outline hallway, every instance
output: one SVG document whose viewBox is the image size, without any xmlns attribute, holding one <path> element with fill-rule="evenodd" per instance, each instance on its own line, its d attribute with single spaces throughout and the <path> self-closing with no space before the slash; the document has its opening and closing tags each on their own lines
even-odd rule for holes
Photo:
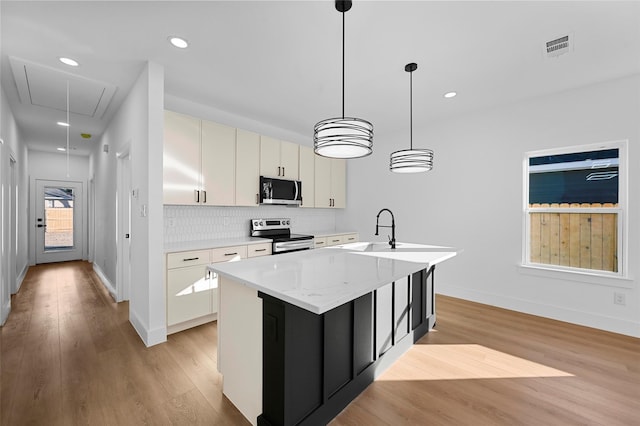
<svg viewBox="0 0 640 426">
<path fill-rule="evenodd" d="M 128 321 L 128 302 L 116 304 L 100 283 L 89 263 L 80 261 L 34 266 L 30 268 L 20 291 L 12 300 L 13 309 L 6 324 L 1 330 L 1 425 L 70 425 L 74 424 L 113 425 L 164 424 L 241 425 L 247 423 L 232 404 L 221 396 L 221 377 L 216 371 L 216 326 L 211 324 L 170 336 L 168 343 L 146 348 Z"/>
</svg>

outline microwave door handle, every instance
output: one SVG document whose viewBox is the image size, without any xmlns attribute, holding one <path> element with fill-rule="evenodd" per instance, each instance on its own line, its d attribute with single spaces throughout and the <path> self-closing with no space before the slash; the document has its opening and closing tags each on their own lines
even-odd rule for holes
<svg viewBox="0 0 640 426">
<path fill-rule="evenodd" d="M 294 181 L 295 189 L 295 193 L 294 200 L 295 202 L 298 198 L 298 192 L 299 194 L 298 186 L 298 182 L 296 181 Z"/>
</svg>

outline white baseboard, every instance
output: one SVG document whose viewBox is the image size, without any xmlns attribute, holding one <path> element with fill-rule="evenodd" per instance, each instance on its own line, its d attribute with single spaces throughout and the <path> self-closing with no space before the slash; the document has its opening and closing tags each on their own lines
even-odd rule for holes
<svg viewBox="0 0 640 426">
<path fill-rule="evenodd" d="M 513 298 L 451 285 L 440 285 L 436 293 L 440 294 L 520 312 L 598 329 L 634 337 L 640 337 L 640 324 L 635 322 L 586 312 L 573 310 L 557 306 L 542 304 L 521 299 Z"/>
<path fill-rule="evenodd" d="M 11 310 L 11 303 L 10 299 L 9 299 L 2 309 L 1 312 L 2 312 L 2 316 L 0 318 L 0 326 L 4 325 L 8 317 Z"/>
<path fill-rule="evenodd" d="M 104 286 L 108 291 L 112 297 L 114 301 L 117 301 L 117 296 L 115 288 L 108 278 L 106 276 L 97 263 L 93 263 L 93 269 L 94 271 L 98 276 Z"/>
<path fill-rule="evenodd" d="M 16 293 L 19 292 L 19 291 L 28 271 L 30 265 L 26 264 L 23 269 L 19 275 L 16 280 Z"/>
<path fill-rule="evenodd" d="M 143 324 L 136 312 L 130 309 L 129 314 L 129 320 L 132 325 L 142 340 L 144 344 L 148 347 L 161 343 L 166 342 L 167 338 L 167 331 L 166 327 L 160 327 L 152 330 L 148 330 Z"/>
</svg>

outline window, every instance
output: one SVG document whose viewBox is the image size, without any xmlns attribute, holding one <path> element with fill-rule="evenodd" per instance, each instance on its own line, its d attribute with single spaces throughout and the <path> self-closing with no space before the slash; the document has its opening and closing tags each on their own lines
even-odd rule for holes
<svg viewBox="0 0 640 426">
<path fill-rule="evenodd" d="M 525 225 L 524 264 L 562 270 L 604 274 L 623 275 L 623 262 L 624 210 L 626 206 L 626 142 L 617 142 L 527 153 L 524 160 L 525 174 Z"/>
</svg>

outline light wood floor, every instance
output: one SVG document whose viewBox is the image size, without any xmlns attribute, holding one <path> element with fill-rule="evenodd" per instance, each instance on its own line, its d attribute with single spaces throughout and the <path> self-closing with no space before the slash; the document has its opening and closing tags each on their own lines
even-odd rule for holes
<svg viewBox="0 0 640 426">
<path fill-rule="evenodd" d="M 620 425 L 640 425 L 640 340 L 446 297 L 438 297 L 438 320 L 436 330 L 428 334 L 340 414 L 331 425 Z M 100 284 L 87 262 L 72 262 L 30 268 L 19 294 L 12 298 L 13 310 L 0 335 L 1 400 L 0 425 L 137 425 L 141 424 L 160 425 L 244 425 L 248 424 L 228 400 L 221 395 L 221 377 L 216 370 L 216 326 L 210 324 L 169 336 L 168 343 L 146 349 L 129 323 L 127 303 L 115 304 Z"/>
</svg>

